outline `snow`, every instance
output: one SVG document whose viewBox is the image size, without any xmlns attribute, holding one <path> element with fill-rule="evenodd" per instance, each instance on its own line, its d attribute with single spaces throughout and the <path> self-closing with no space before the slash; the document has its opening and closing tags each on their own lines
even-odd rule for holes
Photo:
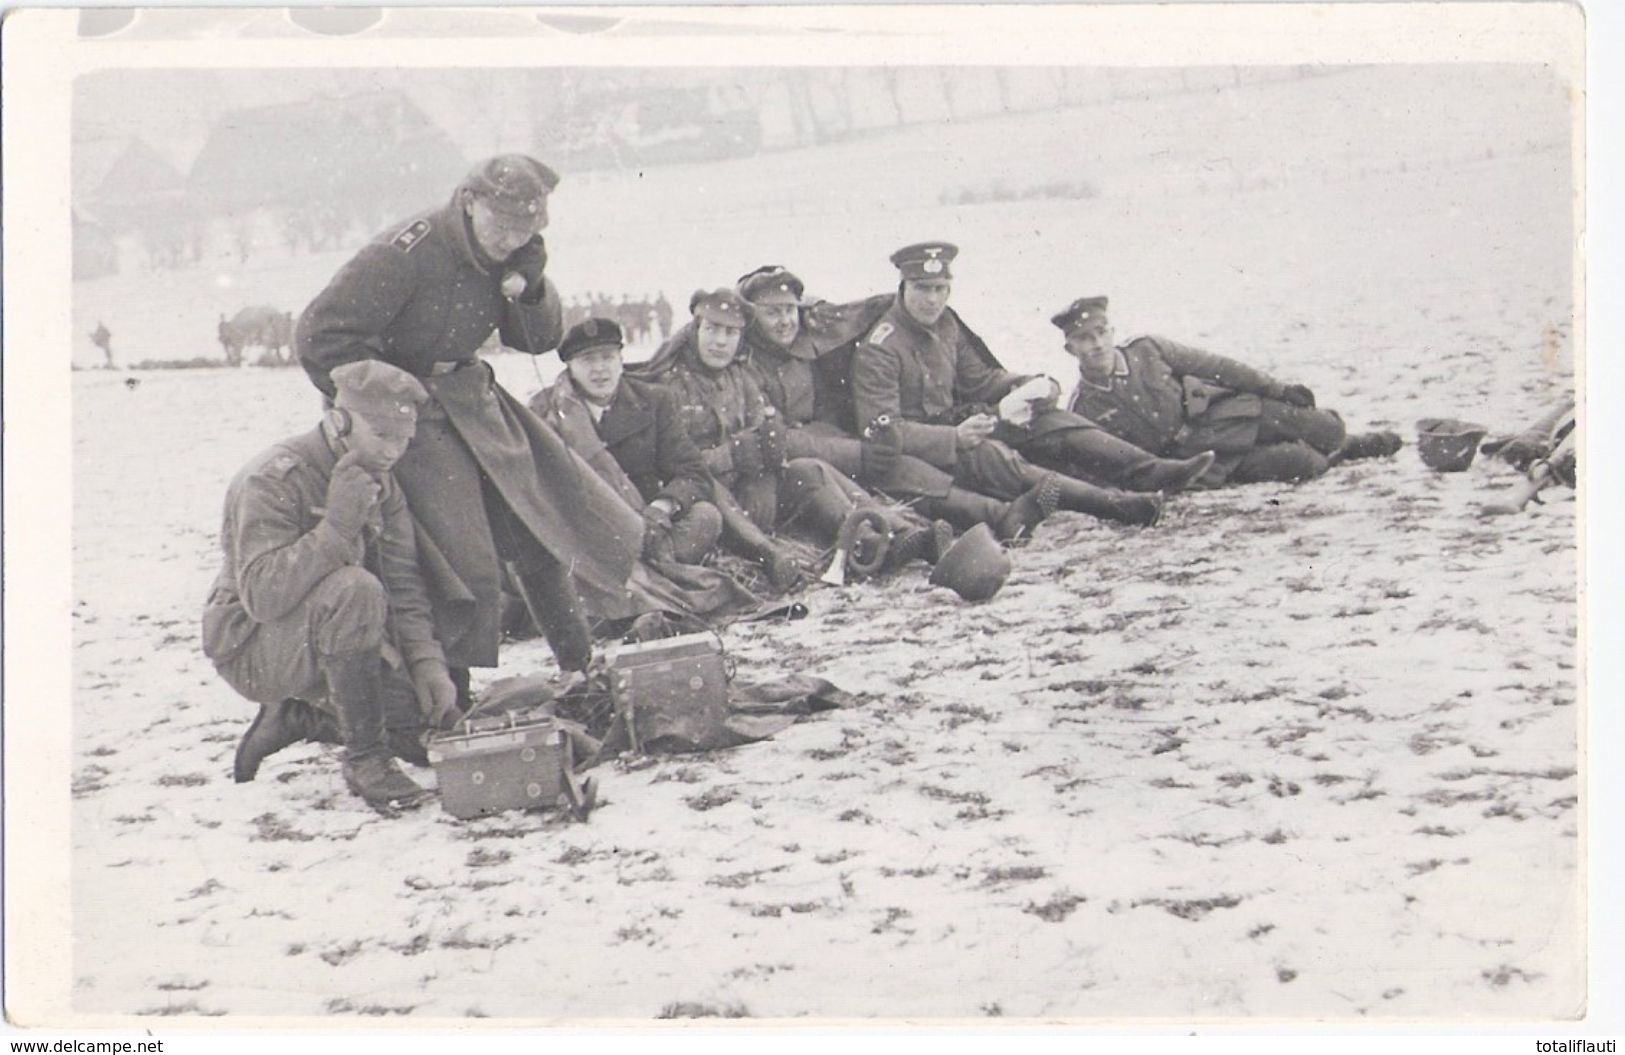
<svg viewBox="0 0 1625 1055">
<path fill-rule="evenodd" d="M 1484 522 L 1475 511 L 1516 479 L 1504 465 L 1436 476 L 1407 448 L 1297 487 L 1257 486 L 1176 498 L 1157 529 L 1126 529 L 1063 513 L 1043 526 L 996 599 L 967 606 L 914 570 L 887 583 L 810 591 L 806 622 L 734 628 L 726 641 L 745 673 L 815 672 L 862 696 L 862 705 L 805 720 L 770 741 L 715 755 L 621 762 L 602 770 L 603 804 L 586 825 L 530 813 L 461 824 L 434 807 L 397 820 L 377 817 L 344 791 L 334 750 L 304 745 L 272 758 L 252 785 L 230 783 L 230 753 L 250 714 L 198 652 L 197 617 L 217 565 L 220 500 L 232 471 L 261 448 L 315 423 L 317 397 L 299 370 L 79 371 L 73 380 L 73 1009 L 91 1014 L 592 1018 L 714 1013 L 793 1017 L 1558 1018 L 1583 1011 L 1585 956 L 1579 838 L 1575 498 L 1560 490 L 1519 518 Z M 554 207 L 551 270 L 563 290 L 667 291 L 674 301 L 774 260 L 836 300 L 890 287 L 889 250 L 931 236 L 961 244 L 953 303 L 1011 366 L 1070 378 L 1048 315 L 1081 294 L 1109 293 L 1120 337 L 1147 329 L 1238 356 L 1309 386 L 1359 430 L 1449 414 L 1507 428 L 1573 392 L 1572 198 L 1564 90 L 1538 70 L 1470 67 L 1356 69 L 1323 78 L 894 132 L 834 147 L 630 175 L 566 178 Z M 248 302 L 298 309 L 344 260 L 335 254 L 83 282 L 74 288 L 75 360 L 100 361 L 85 335 L 105 319 L 121 361 L 215 355 L 215 316 Z M 956 205 L 950 192 L 1002 178 L 1015 187 L 1085 179 L 1098 198 Z M 525 397 L 558 366 L 503 352 L 490 357 L 505 385 Z M 544 645 L 510 645 L 493 677 L 548 669 Z"/>
</svg>

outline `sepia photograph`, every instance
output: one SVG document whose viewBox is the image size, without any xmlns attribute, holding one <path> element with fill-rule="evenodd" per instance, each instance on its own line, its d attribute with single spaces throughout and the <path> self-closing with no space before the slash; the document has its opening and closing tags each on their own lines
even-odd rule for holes
<svg viewBox="0 0 1625 1055">
<path fill-rule="evenodd" d="M 1567 4 L 1231 7 L 89 10 L 8 22 L 8 96 L 19 33 L 60 43 L 41 124 L 51 202 L 24 236 L 54 243 L 57 265 L 20 275 L 8 243 L 6 293 L 38 367 L 60 373 L 63 458 L 61 693 L 7 694 L 7 729 L 42 722 L 41 788 L 7 796 L 7 836 L 57 840 L 49 973 L 7 1012 L 16 1024 L 250 1021 L 346 1028 L 419 1023 L 672 1021 L 1579 1022 L 1589 1013 L 1585 675 L 1582 609 L 1585 137 L 1584 17 Z"/>
</svg>

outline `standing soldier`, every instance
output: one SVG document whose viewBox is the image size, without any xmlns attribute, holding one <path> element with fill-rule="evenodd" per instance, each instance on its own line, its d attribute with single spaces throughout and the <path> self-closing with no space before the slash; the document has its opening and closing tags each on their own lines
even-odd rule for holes
<svg viewBox="0 0 1625 1055">
<path fill-rule="evenodd" d="M 661 290 L 658 294 L 653 309 L 659 329 L 660 340 L 664 341 L 670 337 L 673 321 L 674 309 Z"/>
<path fill-rule="evenodd" d="M 1334 411 L 1317 407 L 1313 392 L 1301 384 L 1285 384 L 1246 364 L 1161 337 L 1141 336 L 1117 346 L 1108 314 L 1108 297 L 1081 297 L 1051 319 L 1065 336 L 1065 350 L 1079 362 L 1080 380 L 1068 407 L 1128 442 L 1174 458 L 1213 449 L 1218 457 L 1201 482 L 1205 486 L 1266 481 L 1295 482 L 1317 477 L 1339 461 L 1394 454 L 1403 442 L 1391 431 L 1348 436 L 1342 418 Z"/>
<path fill-rule="evenodd" d="M 1078 477 L 1083 474 L 1111 478 L 1139 492 L 1181 491 L 1209 467 L 1211 453 L 1179 462 L 1163 460 L 1118 440 L 1088 421 L 1053 407 L 1060 387 L 1049 379 L 1018 376 L 1006 371 L 948 305 L 956 247 L 942 241 L 905 246 L 890 257 L 901 276 L 898 293 L 855 350 L 852 363 L 852 389 L 858 421 L 871 420 L 883 414 L 902 421 L 904 450 L 952 473 L 962 487 L 1012 499 L 1038 483 L 1043 473 L 1011 445 L 1057 456 L 1050 464 L 1058 470 L 1059 508 L 1147 526 L 1161 517 L 1161 494 L 1130 493 L 1098 486 Z M 1026 405 L 993 409 L 1008 397 Z M 1045 390 L 1028 396 L 1029 384 Z"/>
<path fill-rule="evenodd" d="M 94 346 L 103 351 L 106 361 L 106 369 L 115 369 L 114 357 L 111 348 L 111 332 L 100 319 L 96 328 L 90 335 Z"/>
<path fill-rule="evenodd" d="M 642 545 L 642 521 L 595 474 L 585 472 L 557 435 L 501 387 L 475 352 L 497 330 L 504 345 L 535 355 L 556 347 L 561 333 L 560 295 L 544 273 L 548 197 L 559 179 L 551 169 L 528 156 L 503 155 L 478 163 L 444 206 L 406 221 L 365 246 L 312 302 L 300 320 L 296 339 L 301 362 L 323 394 L 333 395 L 332 368 L 347 362 L 378 357 L 418 377 L 430 395 L 422 424 L 395 471 L 419 527 L 437 631 L 463 695 L 467 696 L 469 666 L 496 666 L 501 632 L 501 588 L 507 567 L 565 670 L 583 670 L 590 659 L 590 638 L 570 574 L 612 591 L 623 585 Z"/>
<path fill-rule="evenodd" d="M 394 755 L 427 765 L 419 734 L 455 717 L 456 694 L 441 647 L 434 636 L 410 515 L 390 470 L 410 442 L 428 393 L 410 374 L 383 363 L 365 360 L 333 369 L 336 403 L 316 430 L 286 440 L 254 459 L 233 478 L 226 496 L 222 537 L 224 560 L 203 615 L 203 650 L 232 688 L 261 707 L 235 752 L 234 780 L 251 782 L 264 758 L 303 739 L 343 743 L 345 784 L 374 807 L 413 802 L 424 792 L 394 764 Z"/>
</svg>

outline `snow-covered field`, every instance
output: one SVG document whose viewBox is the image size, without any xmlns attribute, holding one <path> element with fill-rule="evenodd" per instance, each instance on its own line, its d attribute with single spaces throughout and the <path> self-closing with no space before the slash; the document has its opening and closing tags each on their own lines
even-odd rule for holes
<svg viewBox="0 0 1625 1055">
<path fill-rule="evenodd" d="M 332 749 L 302 746 L 275 757 L 251 786 L 230 783 L 230 753 L 252 710 L 217 679 L 197 648 L 197 616 L 215 570 L 220 497 L 231 472 L 261 447 L 314 423 L 318 403 L 298 370 L 83 371 L 74 377 L 73 1007 L 81 1013 L 589 1017 L 605 1016 L 1568 1017 L 1584 1010 L 1579 820 L 1575 498 L 1565 491 L 1512 520 L 1481 521 L 1475 510 L 1516 478 L 1494 462 L 1444 477 L 1423 468 L 1413 447 L 1299 487 L 1260 486 L 1178 498 L 1155 530 L 1122 529 L 1063 513 L 1044 526 L 995 600 L 969 607 L 913 571 L 885 584 L 811 591 L 806 622 L 729 631 L 742 671 L 821 673 L 864 700 L 732 753 L 614 764 L 602 771 L 604 804 L 585 826 L 531 813 L 461 824 L 434 807 L 395 821 L 378 818 L 344 791 Z M 827 149 L 625 176 L 566 177 L 548 242 L 563 289 L 666 290 L 678 301 L 766 261 L 789 264 L 831 299 L 889 288 L 891 248 L 930 236 L 959 241 L 955 305 L 1011 365 L 1067 374 L 1048 315 L 1079 294 L 1110 293 L 1120 336 L 1150 329 L 1241 356 L 1311 387 L 1356 426 L 1412 431 L 1415 418 L 1446 414 L 1509 427 L 1573 391 L 1571 178 L 1564 91 L 1536 70 L 1363 68 L 1305 81 L 912 130 Z M 105 319 L 123 361 L 216 354 L 215 317 L 248 302 L 300 308 L 343 254 L 81 283 L 75 291 L 76 360 L 98 360 L 84 335 Z M 1100 189 L 1095 199 L 944 204 L 999 178 L 1013 188 L 1082 179 Z M 521 397 L 539 386 L 531 359 L 498 354 L 498 374 Z M 546 669 L 545 646 L 509 647 L 497 676 Z"/>
</svg>

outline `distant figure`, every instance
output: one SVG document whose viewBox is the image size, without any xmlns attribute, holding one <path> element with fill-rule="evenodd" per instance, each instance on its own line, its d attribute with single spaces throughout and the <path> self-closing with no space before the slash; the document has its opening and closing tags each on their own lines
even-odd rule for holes
<svg viewBox="0 0 1625 1055">
<path fill-rule="evenodd" d="M 99 320 L 96 328 L 90 335 L 93 345 L 102 350 L 106 359 L 106 368 L 115 369 L 115 364 L 111 346 L 111 334 L 105 323 Z"/>
<path fill-rule="evenodd" d="M 673 319 L 673 308 L 662 290 L 653 305 L 653 309 L 659 329 L 660 340 L 664 341 L 670 338 Z"/>
<path fill-rule="evenodd" d="M 290 312 L 283 312 L 266 305 L 253 305 L 239 310 L 229 321 L 222 315 L 218 328 L 219 340 L 226 352 L 228 363 L 235 366 L 241 364 L 244 351 L 251 346 L 259 347 L 269 352 L 274 362 L 291 361 L 293 321 Z"/>
<path fill-rule="evenodd" d="M 217 326 L 217 338 L 222 347 L 228 365 L 234 367 L 241 365 L 243 346 L 235 328 L 229 323 L 224 314 L 220 314 Z"/>
</svg>

